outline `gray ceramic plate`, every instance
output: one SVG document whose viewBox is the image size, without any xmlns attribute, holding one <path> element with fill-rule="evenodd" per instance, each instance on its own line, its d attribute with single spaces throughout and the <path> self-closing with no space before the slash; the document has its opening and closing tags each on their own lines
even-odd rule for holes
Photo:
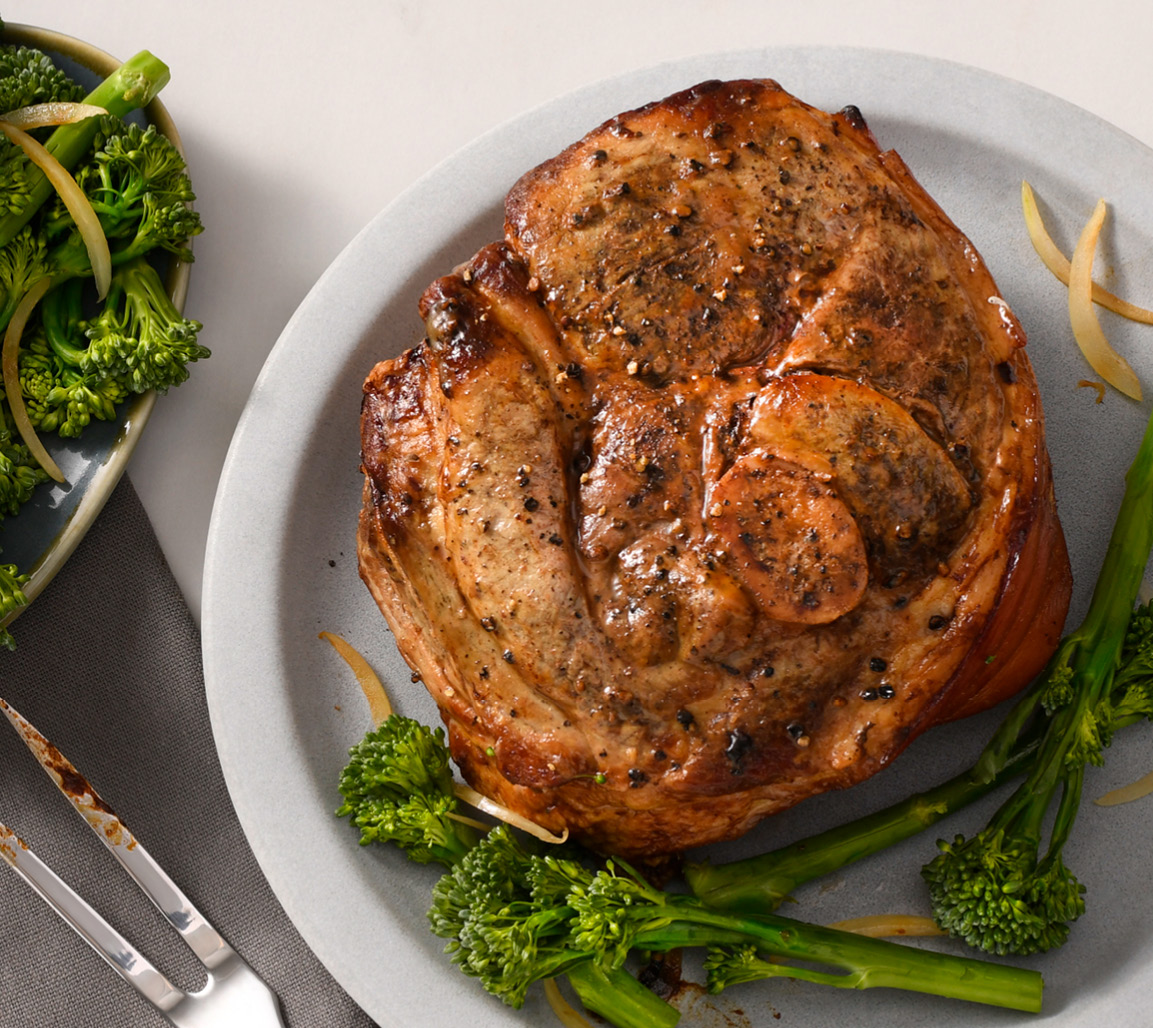
<svg viewBox="0 0 1153 1028">
<path fill-rule="evenodd" d="M 123 473 L 153 408 L 157 394 L 149 391 L 122 405 L 115 421 L 92 422 L 79 439 L 69 440 L 50 434 L 42 440 L 66 477 L 66 485 L 43 484 L 16 517 L 4 518 L 0 533 L 0 559 L 32 575 L 24 590 L 30 601 L 40 594 L 75 549 L 103 507 Z M 15 24 L 4 27 L 2 42 L 35 47 L 48 53 L 80 83 L 91 88 L 121 64 L 118 59 L 82 41 L 48 30 Z M 177 262 L 169 271 L 166 285 L 177 307 L 182 310 L 188 287 L 189 265 Z M 162 103 L 155 101 L 147 108 L 147 118 L 180 148 L 179 135 Z"/>
<path fill-rule="evenodd" d="M 204 653 L 213 726 L 230 791 L 257 857 L 293 921 L 340 983 L 380 1024 L 533 1025 L 552 1023 L 540 999 L 513 1013 L 452 969 L 424 925 L 433 869 L 411 865 L 388 848 L 358 848 L 354 829 L 333 817 L 336 778 L 348 748 L 368 726 L 356 684 L 317 633 L 327 629 L 346 635 L 381 671 L 404 713 L 433 720 L 432 705 L 410 678 L 356 570 L 354 538 L 360 495 L 357 422 L 361 382 L 373 363 L 414 343 L 421 336 L 415 301 L 426 284 L 502 233 L 502 195 L 520 174 L 610 116 L 707 78 L 769 76 L 811 103 L 830 109 L 856 103 L 885 147 L 894 147 L 977 245 L 1024 324 L 1046 404 L 1061 514 L 1071 545 L 1077 584 L 1072 618 L 1084 609 L 1148 410 L 1112 393 L 1102 405 L 1076 383 L 1091 375 L 1072 345 L 1062 291 L 1030 249 L 1019 210 L 1020 181 L 1030 179 L 1066 252 L 1099 195 L 1110 199 L 1113 214 L 1105 245 L 1111 286 L 1136 300 L 1153 301 L 1153 153 L 1111 126 L 1046 94 L 975 70 L 912 55 L 803 47 L 694 58 L 622 77 L 551 103 L 481 138 L 429 174 L 370 223 L 319 281 L 283 333 L 254 390 L 231 448 L 214 511 L 204 590 Z M 1153 889 L 1149 889 L 1153 800 L 1105 810 L 1090 799 L 1153 768 L 1153 732 L 1138 726 L 1118 739 L 1105 770 L 1090 773 L 1083 813 L 1066 856 L 1088 887 L 1088 909 L 1063 951 L 1029 961 L 1048 982 L 1042 1021 L 1070 1026 L 1146 1024 L 1148 966 L 1153 959 Z M 812 1026 L 1015 1025 L 1039 1019 L 965 1004 L 877 990 L 859 994 L 782 981 L 733 991 L 731 1000 L 688 996 L 686 1026 L 786 1024 Z M 971 761 L 994 721 L 988 717 L 932 732 L 888 771 L 855 790 L 814 799 L 721 851 L 725 856 L 767 848 L 944 779 Z M 936 850 L 926 836 L 802 890 L 791 913 L 817 922 L 883 912 L 926 912 L 918 869 Z M 1153 330 L 1102 317 L 1115 343 L 1153 384 Z M 990 812 L 992 800 L 946 826 L 947 832 L 976 828 Z"/>
</svg>

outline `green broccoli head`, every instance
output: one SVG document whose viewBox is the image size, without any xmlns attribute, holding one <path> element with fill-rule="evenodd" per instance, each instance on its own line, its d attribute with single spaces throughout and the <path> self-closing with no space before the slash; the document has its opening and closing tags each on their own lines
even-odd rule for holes
<svg viewBox="0 0 1153 1028">
<path fill-rule="evenodd" d="M 196 342 L 201 323 L 182 317 L 167 294 L 157 272 L 147 261 L 137 258 L 118 267 L 114 273 L 105 306 L 97 316 L 86 323 L 87 349 L 79 365 L 81 373 L 101 378 L 116 378 L 127 391 L 139 393 L 152 389 L 164 392 L 188 379 L 187 364 L 210 357 L 210 351 Z"/>
<path fill-rule="evenodd" d="M 0 444 L 0 513 L 7 515 L 15 515 L 21 506 L 29 500 L 36 486 L 48 480 L 48 476 L 33 458 L 25 445 L 19 442 L 11 442 L 6 444 Z"/>
<path fill-rule="evenodd" d="M 66 370 L 37 405 L 34 418 L 31 409 L 32 405 L 28 404 L 30 419 L 37 431 L 54 431 L 64 438 L 77 438 L 93 419 L 107 421 L 116 418 L 116 408 L 128 395 L 117 380 L 82 376 Z"/>
<path fill-rule="evenodd" d="M 1041 705 L 1045 712 L 1050 715 L 1069 704 L 1075 696 L 1072 668 L 1067 665 L 1055 669 L 1045 678 L 1044 689 L 1040 697 Z"/>
<path fill-rule="evenodd" d="M 48 480 L 48 476 L 33 457 L 15 430 L 5 403 L 0 400 L 0 515 L 15 515 L 21 506 L 28 501 L 37 485 Z M 0 616 L 6 615 L 0 598 Z"/>
<path fill-rule="evenodd" d="M 621 967 L 640 934 L 666 926 L 672 919 L 671 906 L 677 899 L 651 887 L 631 868 L 621 860 L 610 860 L 603 869 L 595 874 L 586 886 L 574 888 L 570 894 L 570 902 L 578 915 L 573 928 L 577 948 L 603 953 L 602 963 L 614 968 Z"/>
<path fill-rule="evenodd" d="M 28 602 L 21 587 L 28 582 L 28 576 L 19 572 L 16 566 L 11 564 L 0 564 L 0 622 Z M 16 648 L 12 637 L 6 629 L 0 627 L 0 646 L 10 650 Z"/>
<path fill-rule="evenodd" d="M 938 925 L 945 931 L 986 952 L 1002 955 L 1039 953 L 1062 945 L 1068 937 L 1069 923 L 1084 913 L 1083 887 L 1063 863 L 1058 852 L 1038 862 L 1035 844 L 1006 837 L 1004 831 L 987 829 L 967 840 L 959 834 L 952 843 L 939 841 L 940 854 L 922 869 Z"/>
<path fill-rule="evenodd" d="M 25 405 L 25 409 L 31 423 L 37 431 L 45 430 L 44 425 L 53 409 L 47 402 L 47 397 L 57 387 L 64 372 L 64 365 L 48 348 L 41 335 L 37 334 L 26 345 L 22 342 L 18 360 L 18 379 Z"/>
<path fill-rule="evenodd" d="M 185 260 L 193 260 L 187 241 L 204 230 L 198 214 L 189 207 L 195 197 L 182 155 L 170 141 L 151 124 L 144 128 L 107 116 L 100 121 L 92 155 L 75 173 L 76 180 L 90 201 L 108 239 L 114 262 L 127 260 L 159 247 Z M 59 198 L 44 215 L 45 230 L 52 240 L 75 232 L 74 221 Z"/>
<path fill-rule="evenodd" d="M 77 437 L 92 419 L 111 420 L 116 417 L 116 408 L 129 394 L 117 379 L 81 373 L 77 367 L 84 358 L 87 340 L 79 329 L 81 280 L 73 279 L 50 291 L 40 305 L 41 321 L 26 331 L 18 359 L 18 376 L 29 420 L 37 432 L 56 432 L 63 437 Z"/>
<path fill-rule="evenodd" d="M 565 905 L 575 890 L 586 888 L 592 883 L 593 874 L 584 864 L 570 856 L 558 856 L 554 853 L 547 852 L 540 855 L 530 863 L 526 870 L 526 876 L 533 902 L 542 906 L 552 904 Z"/>
<path fill-rule="evenodd" d="M 1153 602 L 1137 606 L 1129 623 L 1123 646 L 1120 665 L 1114 678 L 1112 692 L 1097 715 L 1103 726 L 1104 745 L 1109 745 L 1113 732 L 1123 724 L 1153 716 Z"/>
<path fill-rule="evenodd" d="M 442 728 L 434 731 L 412 719 L 394 714 L 350 750 L 350 759 L 339 778 L 339 791 L 345 800 L 336 814 L 349 817 L 361 831 L 361 843 L 392 842 L 406 851 L 410 859 L 420 863 L 439 862 L 449 866 L 465 854 L 475 842 L 476 832 L 455 817 L 457 802 Z"/>
<path fill-rule="evenodd" d="M 33 104 L 56 101 L 75 102 L 82 99 L 85 91 L 43 53 L 27 46 L 0 46 L 0 114 Z M 5 137 L 0 137 L 0 214 L 21 214 L 28 204 L 31 194 L 31 183 L 37 176 L 25 152 Z"/>
<path fill-rule="evenodd" d="M 25 227 L 8 244 L 0 249 L 0 325 L 6 325 L 20 301 L 31 287 L 51 272 L 48 249 L 41 237 L 31 229 Z"/>
<path fill-rule="evenodd" d="M 350 761 L 341 776 L 340 789 L 346 799 L 387 795 L 395 799 L 405 798 L 415 793 L 427 795 L 452 795 L 453 782 L 443 728 L 434 730 L 412 719 L 393 714 L 350 751 Z"/>
<path fill-rule="evenodd" d="M 591 880 L 591 873 L 572 860 L 541 857 L 516 837 L 507 825 L 497 825 L 435 885 L 428 919 L 434 934 L 449 940 L 445 950 L 465 974 L 478 978 L 485 989 L 516 1009 L 523 1005 L 528 988 L 536 981 L 556 976 L 591 956 L 573 949 L 570 928 L 573 911 L 565 902 L 566 882 Z"/>
<path fill-rule="evenodd" d="M 706 975 L 706 987 L 708 992 L 715 995 L 734 985 L 762 980 L 768 977 L 789 976 L 796 970 L 788 964 L 773 964 L 760 957 L 756 945 L 749 945 L 729 947 L 710 947 L 703 964 Z"/>
<path fill-rule="evenodd" d="M 28 105 L 53 101 L 76 102 L 82 100 L 85 94 L 84 88 L 74 81 L 43 52 L 29 47 L 3 44 L 0 48 L 0 112 L 9 112 Z"/>
</svg>

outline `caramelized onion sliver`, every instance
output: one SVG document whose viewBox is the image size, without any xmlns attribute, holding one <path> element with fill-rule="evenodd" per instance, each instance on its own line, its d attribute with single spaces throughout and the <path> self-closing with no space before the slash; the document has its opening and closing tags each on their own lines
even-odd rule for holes
<svg viewBox="0 0 1153 1028">
<path fill-rule="evenodd" d="M 28 417 L 19 380 L 19 347 L 23 330 L 32 311 L 52 284 L 50 278 L 42 278 L 22 298 L 6 328 L 0 358 L 4 387 L 14 422 L 22 439 L 33 457 L 55 482 L 64 483 L 65 477 L 38 437 Z"/>
<path fill-rule="evenodd" d="M 1110 791 L 1095 800 L 1095 804 L 1101 806 L 1113 806 L 1135 801 L 1153 793 L 1153 772 L 1150 773 L 1126 786 Z"/>
<path fill-rule="evenodd" d="M 1082 231 L 1072 258 L 1069 279 L 1068 305 L 1073 334 L 1085 357 L 1095 372 L 1124 394 L 1137 401 L 1142 399 L 1141 384 L 1131 366 L 1110 345 L 1097 319 L 1091 299 L 1092 267 L 1097 240 L 1106 215 L 1106 207 L 1103 200 L 1099 200 L 1092 215 Z"/>
<path fill-rule="evenodd" d="M 930 917 L 891 914 L 889 915 L 875 915 L 840 921 L 828 925 L 827 927 L 875 938 L 902 936 L 914 937 L 941 936 L 947 934 Z"/>
<path fill-rule="evenodd" d="M 548 978 L 543 983 L 545 995 L 551 1009 L 564 1028 L 593 1028 L 590 1022 L 579 1013 L 565 998 L 553 978 Z"/>
<path fill-rule="evenodd" d="M 75 123 L 90 117 L 108 114 L 106 109 L 92 104 L 53 101 L 29 105 L 16 109 L 0 116 L 1 121 L 26 131 L 37 128 Z"/>
<path fill-rule="evenodd" d="M 60 197 L 76 225 L 86 246 L 98 294 L 101 299 L 107 294 L 111 279 L 111 258 L 107 239 L 98 218 L 87 197 L 71 175 L 40 143 L 17 126 L 0 119 L 0 131 L 23 150 L 29 158 L 44 174 Z"/>
<path fill-rule="evenodd" d="M 488 832 L 492 826 L 474 818 L 454 812 L 449 811 L 445 816 L 451 820 L 453 820 L 483 832 Z"/>
<path fill-rule="evenodd" d="M 567 826 L 561 835 L 556 835 L 509 809 L 489 799 L 471 787 L 457 782 L 454 787 L 455 794 L 458 798 L 489 815 L 522 830 L 538 839 L 547 843 L 559 845 L 567 841 L 569 834 Z"/>
<path fill-rule="evenodd" d="M 379 677 L 366 660 L 355 648 L 340 636 L 323 630 L 318 637 L 328 641 L 340 656 L 344 659 L 355 675 L 368 704 L 374 727 L 378 727 L 392 715 L 393 709 L 387 693 Z"/>
<path fill-rule="evenodd" d="M 1048 269 L 1065 285 L 1069 284 L 1070 262 L 1052 240 L 1042 220 L 1033 190 L 1027 181 L 1022 181 L 1022 205 L 1027 229 L 1034 248 Z M 1146 324 L 1153 324 L 1153 310 L 1138 306 L 1120 298 L 1097 283 L 1092 284 L 1092 298 L 1094 302 L 1130 320 Z"/>
</svg>

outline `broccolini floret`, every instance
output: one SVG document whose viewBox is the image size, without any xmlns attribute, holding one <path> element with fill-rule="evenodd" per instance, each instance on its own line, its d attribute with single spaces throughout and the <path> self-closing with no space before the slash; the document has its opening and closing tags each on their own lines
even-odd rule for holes
<svg viewBox="0 0 1153 1028">
<path fill-rule="evenodd" d="M 113 378 L 128 392 L 138 393 L 153 389 L 162 393 L 188 379 L 187 364 L 210 357 L 210 351 L 197 342 L 200 323 L 182 316 L 169 297 L 154 267 L 142 258 L 136 258 L 114 270 L 107 299 L 101 312 L 86 324 L 87 347 L 79 365 L 81 370 L 101 378 Z"/>
<path fill-rule="evenodd" d="M 170 79 L 169 69 L 165 64 L 146 51 L 142 51 L 123 64 L 83 98 L 86 103 L 102 108 L 111 116 L 120 118 L 148 104 Z M 60 126 L 53 130 L 44 143 L 45 148 L 65 169 L 72 171 L 89 154 L 101 121 L 95 118 L 88 118 L 77 122 Z M 40 169 L 33 166 L 27 169 L 26 198 L 17 209 L 0 213 L 0 246 L 5 246 L 28 224 L 54 195 L 53 187 Z"/>
<path fill-rule="evenodd" d="M 477 831 L 454 816 L 457 806 L 443 729 L 432 730 L 413 719 L 393 715 L 351 749 L 349 762 L 340 775 L 339 790 L 344 800 L 336 814 L 349 817 L 360 830 L 362 846 L 372 842 L 393 842 L 418 863 L 440 862 L 448 867 L 468 853 L 477 840 Z"/>
<path fill-rule="evenodd" d="M 195 198 L 182 154 L 153 124 L 143 127 L 111 117 L 97 118 L 98 126 L 91 153 L 76 170 L 75 177 L 99 218 L 115 264 L 160 248 L 188 261 L 193 259 L 187 242 L 203 230 L 199 215 L 189 206 Z M 74 222 L 59 197 L 45 212 L 43 226 L 46 237 L 59 241 L 74 231 Z"/>
<path fill-rule="evenodd" d="M 28 581 L 28 576 L 19 572 L 15 565 L 0 563 L 0 621 L 28 603 L 21 587 Z M 14 641 L 9 631 L 0 624 L 0 647 L 14 650 Z"/>
<path fill-rule="evenodd" d="M 0 249 L 0 333 L 7 325 L 20 302 L 33 285 L 52 275 L 53 269 L 49 248 L 40 234 L 28 227 L 20 230 L 10 242 Z"/>
<path fill-rule="evenodd" d="M 108 240 L 113 267 L 125 267 L 116 296 L 109 295 L 100 334 L 115 338 L 117 357 L 131 363 L 137 346 L 147 347 L 138 361 L 154 363 L 155 368 L 142 368 L 133 376 L 139 392 L 152 387 L 166 389 L 187 377 L 183 365 L 209 355 L 195 343 L 200 324 L 180 318 L 154 270 L 150 276 L 143 268 L 143 255 L 164 251 L 191 262 L 189 240 L 203 230 L 199 215 L 188 206 L 194 197 L 183 159 L 174 146 L 151 125 L 145 129 L 105 116 L 94 131 L 94 144 L 75 175 L 96 212 Z M 58 199 L 45 210 L 37 225 L 20 228 L 0 250 L 0 331 L 6 326 L 21 299 L 32 286 L 46 277 L 56 284 L 92 275 L 86 246 L 66 206 Z"/>
<path fill-rule="evenodd" d="M 478 833 L 458 815 L 449 755 L 442 729 L 432 730 L 417 721 L 394 713 L 350 750 L 350 761 L 340 775 L 339 789 L 344 799 L 336 814 L 349 817 L 361 832 L 361 843 L 390 842 L 404 850 L 412 860 L 421 863 L 438 862 L 451 869 L 467 865 L 461 880 L 470 882 L 466 892 L 452 893 L 452 875 L 443 877 L 437 888 L 444 892 L 445 911 L 466 904 L 496 906 L 513 899 L 526 853 L 502 826 L 490 834 L 490 845 L 477 847 Z M 563 972 L 584 1004 L 621 1028 L 672 1028 L 680 1017 L 676 1009 L 649 991 L 624 969 L 602 969 L 578 960 Z"/>
<path fill-rule="evenodd" d="M 74 279 L 64 283 L 46 295 L 40 306 L 41 325 L 22 340 L 18 369 L 20 386 L 29 420 L 37 432 L 55 432 L 64 437 L 78 437 L 92 419 L 111 420 L 116 416 L 116 407 L 131 393 L 120 380 L 91 369 L 86 369 L 87 339 L 83 332 L 81 301 L 82 280 Z"/>
<path fill-rule="evenodd" d="M 0 521 L 6 515 L 14 515 L 30 497 L 36 486 L 47 480 L 48 476 L 33 459 L 27 448 L 16 434 L 5 404 L 0 403 Z M 22 586 L 29 580 L 15 565 L 0 562 L 0 647 L 11 649 L 14 644 L 10 634 L 1 623 L 27 602 Z"/>
<path fill-rule="evenodd" d="M 1117 728 L 1137 720 L 1153 717 L 1153 601 L 1137 607 L 1130 620 L 1123 645 L 1120 664 L 1114 676 L 1110 693 L 1104 702 L 1099 716 L 1104 746 L 1108 747 Z"/>
<path fill-rule="evenodd" d="M 0 49 L 0 113 L 12 111 L 29 105 L 54 101 L 75 102 L 82 98 L 85 91 L 41 51 L 24 46 L 2 45 Z M 0 137 L 0 212 L 19 215 L 30 202 L 33 182 L 41 175 L 21 148 L 4 137 Z"/>
<path fill-rule="evenodd" d="M 54 288 L 41 300 L 39 325 L 29 330 L 19 356 L 19 381 L 29 419 L 38 432 L 54 431 L 63 437 L 78 437 L 91 420 L 112 420 L 119 404 L 130 395 L 152 389 L 164 392 L 188 378 L 187 364 L 210 356 L 210 351 L 197 342 L 200 323 L 184 318 L 172 304 L 154 268 L 141 257 L 115 270 L 106 304 L 98 316 L 87 322 L 82 317 L 82 280 L 70 278 Z"/>
<path fill-rule="evenodd" d="M 48 480 L 48 476 L 32 457 L 28 449 L 16 432 L 5 404 L 0 403 L 0 520 L 6 515 L 15 515 L 21 506 L 29 500 L 36 486 Z"/>
<path fill-rule="evenodd" d="M 449 869 L 434 886 L 429 918 L 433 932 L 446 940 L 446 951 L 461 969 L 511 1006 L 520 1007 L 534 981 L 565 975 L 586 1007 L 621 1028 L 673 1028 L 680 1014 L 644 987 L 623 968 L 629 953 L 699 947 L 750 946 L 787 964 L 787 976 L 840 987 L 886 986 L 1026 1010 L 1039 1010 L 1042 984 L 1036 973 L 927 951 L 768 915 L 731 914 L 719 911 L 689 895 L 668 893 L 649 885 L 627 864 L 612 859 L 598 869 L 587 864 L 584 852 L 571 845 L 545 846 L 500 824 L 481 838 L 458 818 L 449 755 L 443 735 L 395 712 L 353 749 L 338 784 L 344 801 L 336 813 L 350 817 L 361 832 L 361 842 L 388 841 L 397 844 L 418 862 L 440 862 Z M 715 974 L 712 987 L 721 988 L 722 978 Z"/>
<path fill-rule="evenodd" d="M 43 51 L 21 45 L 0 44 L 0 113 L 12 111 L 29 105 L 54 101 L 77 102 L 84 96 L 85 90 L 60 68 Z"/>
</svg>

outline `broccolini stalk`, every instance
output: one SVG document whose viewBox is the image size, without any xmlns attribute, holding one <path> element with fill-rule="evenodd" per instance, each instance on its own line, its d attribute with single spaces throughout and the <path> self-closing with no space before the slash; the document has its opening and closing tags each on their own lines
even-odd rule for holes
<svg viewBox="0 0 1153 1028">
<path fill-rule="evenodd" d="M 680 1015 L 677 1009 L 644 986 L 624 968 L 607 968 L 591 959 L 569 967 L 565 975 L 583 1006 L 618 1028 L 673 1028 L 678 1023 Z"/>
<path fill-rule="evenodd" d="M 85 97 L 85 102 L 106 109 L 109 114 L 122 117 L 152 101 L 170 78 L 168 66 L 147 51 L 142 51 L 123 64 Z M 99 127 L 99 119 L 92 118 L 56 128 L 45 144 L 46 150 L 67 169 L 71 170 L 89 150 Z M 16 213 L 9 213 L 0 218 L 0 247 L 8 244 L 53 194 L 53 187 L 38 168 L 30 167 L 27 173 L 27 199 Z"/>
<path fill-rule="evenodd" d="M 1041 705 L 1048 716 L 1043 737 L 1026 778 L 978 834 L 940 843 L 941 853 L 923 869 L 938 925 L 980 949 L 997 953 L 1027 953 L 1051 949 L 1067 940 L 1068 924 L 1084 911 L 1083 887 L 1063 863 L 1062 850 L 1078 813 L 1086 764 L 1100 765 L 1118 716 L 1149 716 L 1153 703 L 1149 675 L 1132 670 L 1122 676 L 1123 696 L 1113 692 L 1124 653 L 1148 649 L 1130 636 L 1130 623 L 1148 630 L 1149 618 L 1133 619 L 1133 607 L 1153 545 L 1153 419 L 1126 477 L 1126 488 L 1085 621 L 1065 639 L 1019 706 Z M 1042 850 L 1045 819 L 1054 816 L 1046 847 Z"/>
<path fill-rule="evenodd" d="M 1034 1012 L 1041 1008 L 1042 980 L 1036 972 L 905 946 L 770 915 L 746 916 L 716 911 L 689 895 L 667 893 L 651 886 L 623 862 L 609 860 L 606 869 L 594 872 L 569 857 L 530 853 L 502 826 L 492 831 L 436 885 L 430 918 L 434 933 L 446 939 L 454 963 L 511 1006 L 520 1007 L 530 984 L 588 962 L 607 971 L 619 970 L 631 951 L 666 951 L 688 946 L 749 947 L 790 964 L 765 963 L 774 974 L 845 988 L 890 987 Z M 715 992 L 729 983 L 717 975 L 712 985 Z"/>
<path fill-rule="evenodd" d="M 989 762 L 980 763 L 938 786 L 883 809 L 770 852 L 716 866 L 706 861 L 686 865 L 685 879 L 695 897 L 718 909 L 748 913 L 772 913 L 799 885 L 832 872 L 885 849 L 915 835 L 1021 773 L 1037 745 L 1036 733 L 1018 740 L 1017 746 L 994 766 Z"/>
</svg>

